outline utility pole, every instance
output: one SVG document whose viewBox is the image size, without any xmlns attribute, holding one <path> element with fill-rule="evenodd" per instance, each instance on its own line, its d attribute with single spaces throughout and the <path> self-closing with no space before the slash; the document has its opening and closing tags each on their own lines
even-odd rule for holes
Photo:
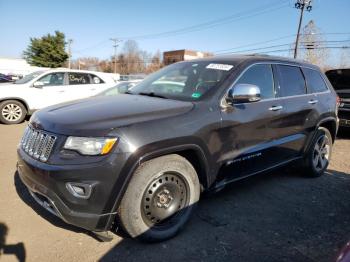
<svg viewBox="0 0 350 262">
<path fill-rule="evenodd" d="M 114 51 L 114 73 L 116 73 L 117 69 L 116 71 L 117 66 L 116 68 L 117 64 L 117 51 L 118 43 L 122 41 L 120 40 L 119 40 L 116 38 L 110 38 L 110 39 L 114 44 L 113 43 Z"/>
<path fill-rule="evenodd" d="M 71 66 L 71 55 L 72 57 L 71 52 L 71 45 L 73 42 L 72 38 L 71 40 L 70 38 L 68 41 L 68 67 L 70 70 Z"/>
<path fill-rule="evenodd" d="M 311 4 L 312 0 L 297 0 L 297 2 L 295 4 L 295 8 L 300 9 L 300 15 L 298 28 L 295 45 L 294 54 L 294 58 L 297 58 L 298 48 L 300 32 L 303 16 L 304 11 L 305 9 L 310 12 L 312 10 L 312 6 Z"/>
</svg>

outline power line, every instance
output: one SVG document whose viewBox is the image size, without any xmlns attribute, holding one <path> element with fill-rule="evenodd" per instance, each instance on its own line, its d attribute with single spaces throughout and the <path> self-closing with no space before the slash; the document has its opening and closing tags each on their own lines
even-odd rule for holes
<svg viewBox="0 0 350 262">
<path fill-rule="evenodd" d="M 270 12 L 280 9 L 288 5 L 288 0 L 278 1 L 272 4 L 264 5 L 248 10 L 230 15 L 230 16 L 198 24 L 191 26 L 169 31 L 158 33 L 142 35 L 131 36 L 127 37 L 120 37 L 119 39 L 127 40 L 128 39 L 137 40 L 141 40 L 154 39 L 173 36 L 207 29 L 229 23 L 256 16 Z M 103 40 L 89 47 L 82 49 L 76 51 L 81 52 L 101 46 L 109 41 L 107 40 Z M 284 4 L 276 6 L 277 2 L 278 4 Z M 252 12 L 254 14 L 248 14 Z"/>
<path fill-rule="evenodd" d="M 252 9 L 234 14 L 227 17 L 222 18 L 203 23 L 170 31 L 159 33 L 143 35 L 139 35 L 126 37 L 120 37 L 123 39 L 130 39 L 137 40 L 152 39 L 166 37 L 173 36 L 186 33 L 189 33 L 206 29 L 233 22 L 263 14 L 270 12 L 275 11 L 289 5 L 285 3 L 289 0 L 280 1 L 276 2 L 271 6 L 272 4 L 265 5 Z M 276 6 L 278 2 L 280 5 Z M 282 6 L 281 2 L 283 3 Z"/>
<path fill-rule="evenodd" d="M 244 53 L 248 52 L 257 51 L 261 50 L 274 48 L 278 47 L 289 46 L 293 45 L 293 43 L 284 43 L 286 44 L 282 44 L 269 46 L 262 47 L 250 49 L 240 50 L 231 52 L 221 53 L 215 53 L 218 54 L 222 54 L 220 55 L 227 54 Z M 341 43 L 350 42 L 350 40 L 343 40 L 331 41 L 333 40 L 328 41 L 324 40 L 326 41 L 317 41 L 305 42 L 301 42 L 304 44 L 308 44 L 312 43 L 313 45 L 323 43 Z"/>
<path fill-rule="evenodd" d="M 312 49 L 349 49 L 350 47 L 350 46 L 329 46 L 325 47 L 315 47 Z M 288 49 L 283 49 L 267 51 L 265 51 L 261 54 L 267 54 L 271 53 L 282 52 L 293 51 L 294 49 L 295 48 L 290 48 Z M 305 50 L 309 48 L 303 47 L 299 47 L 298 50 Z"/>
<path fill-rule="evenodd" d="M 261 44 L 275 42 L 280 40 L 289 38 L 294 37 L 297 35 L 295 34 L 291 34 L 293 35 L 289 35 L 276 38 L 259 42 L 257 42 L 245 45 L 238 46 L 231 48 L 223 49 L 215 51 L 212 52 L 216 54 L 222 53 L 223 54 L 228 53 L 232 53 L 227 51 L 235 50 L 247 47 L 259 45 Z M 312 35 L 350 35 L 350 31 L 349 33 L 340 33 L 336 32 L 338 33 L 317 33 Z M 342 40 L 346 42 L 349 40 Z"/>
</svg>

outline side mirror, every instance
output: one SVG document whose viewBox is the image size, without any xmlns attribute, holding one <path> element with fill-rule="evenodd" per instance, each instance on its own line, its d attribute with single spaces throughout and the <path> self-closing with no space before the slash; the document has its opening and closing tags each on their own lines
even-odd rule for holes
<svg viewBox="0 0 350 262">
<path fill-rule="evenodd" d="M 44 83 L 40 81 L 37 81 L 33 83 L 33 87 L 38 88 L 42 88 L 44 85 Z"/>
<path fill-rule="evenodd" d="M 237 103 L 245 103 L 256 102 L 260 100 L 261 99 L 261 95 L 259 87 L 255 85 L 249 84 L 238 84 L 231 88 L 230 88 L 226 97 L 226 102 L 231 105 Z"/>
</svg>

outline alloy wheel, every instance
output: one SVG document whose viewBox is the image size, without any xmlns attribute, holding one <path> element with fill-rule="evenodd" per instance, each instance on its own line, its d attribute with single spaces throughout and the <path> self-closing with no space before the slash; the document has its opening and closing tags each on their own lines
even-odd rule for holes
<svg viewBox="0 0 350 262">
<path fill-rule="evenodd" d="M 315 145 L 313 155 L 313 163 L 314 167 L 318 172 L 324 169 L 327 165 L 329 160 L 330 148 L 330 143 L 329 139 L 326 135 L 322 135 L 324 136 L 319 137 Z"/>
<path fill-rule="evenodd" d="M 10 104 L 6 104 L 2 109 L 1 113 L 3 118 L 8 121 L 13 122 L 17 121 L 22 117 L 23 111 L 22 113 L 22 108 L 18 105 L 17 104 L 9 103 Z"/>
</svg>

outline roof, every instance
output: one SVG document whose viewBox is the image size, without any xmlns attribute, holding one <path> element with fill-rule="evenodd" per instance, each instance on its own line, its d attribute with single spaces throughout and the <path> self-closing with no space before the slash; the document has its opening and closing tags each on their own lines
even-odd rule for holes
<svg viewBox="0 0 350 262">
<path fill-rule="evenodd" d="M 281 62 L 294 64 L 296 65 L 312 67 L 312 68 L 319 69 L 317 66 L 302 60 L 284 57 L 266 55 L 262 54 L 249 54 L 245 55 L 221 55 L 202 58 L 191 60 L 191 62 L 196 61 L 206 61 L 210 62 L 210 61 L 218 63 L 235 63 L 237 64 L 243 62 Z"/>
<path fill-rule="evenodd" d="M 93 71 L 83 70 L 74 69 L 62 68 L 52 68 L 54 69 L 39 70 L 37 71 L 42 71 L 46 73 L 51 72 L 70 72 L 81 73 L 85 73 L 92 74 L 98 76 L 108 83 L 110 82 L 112 83 L 116 82 L 120 78 L 119 74 L 109 73 Z"/>
</svg>

